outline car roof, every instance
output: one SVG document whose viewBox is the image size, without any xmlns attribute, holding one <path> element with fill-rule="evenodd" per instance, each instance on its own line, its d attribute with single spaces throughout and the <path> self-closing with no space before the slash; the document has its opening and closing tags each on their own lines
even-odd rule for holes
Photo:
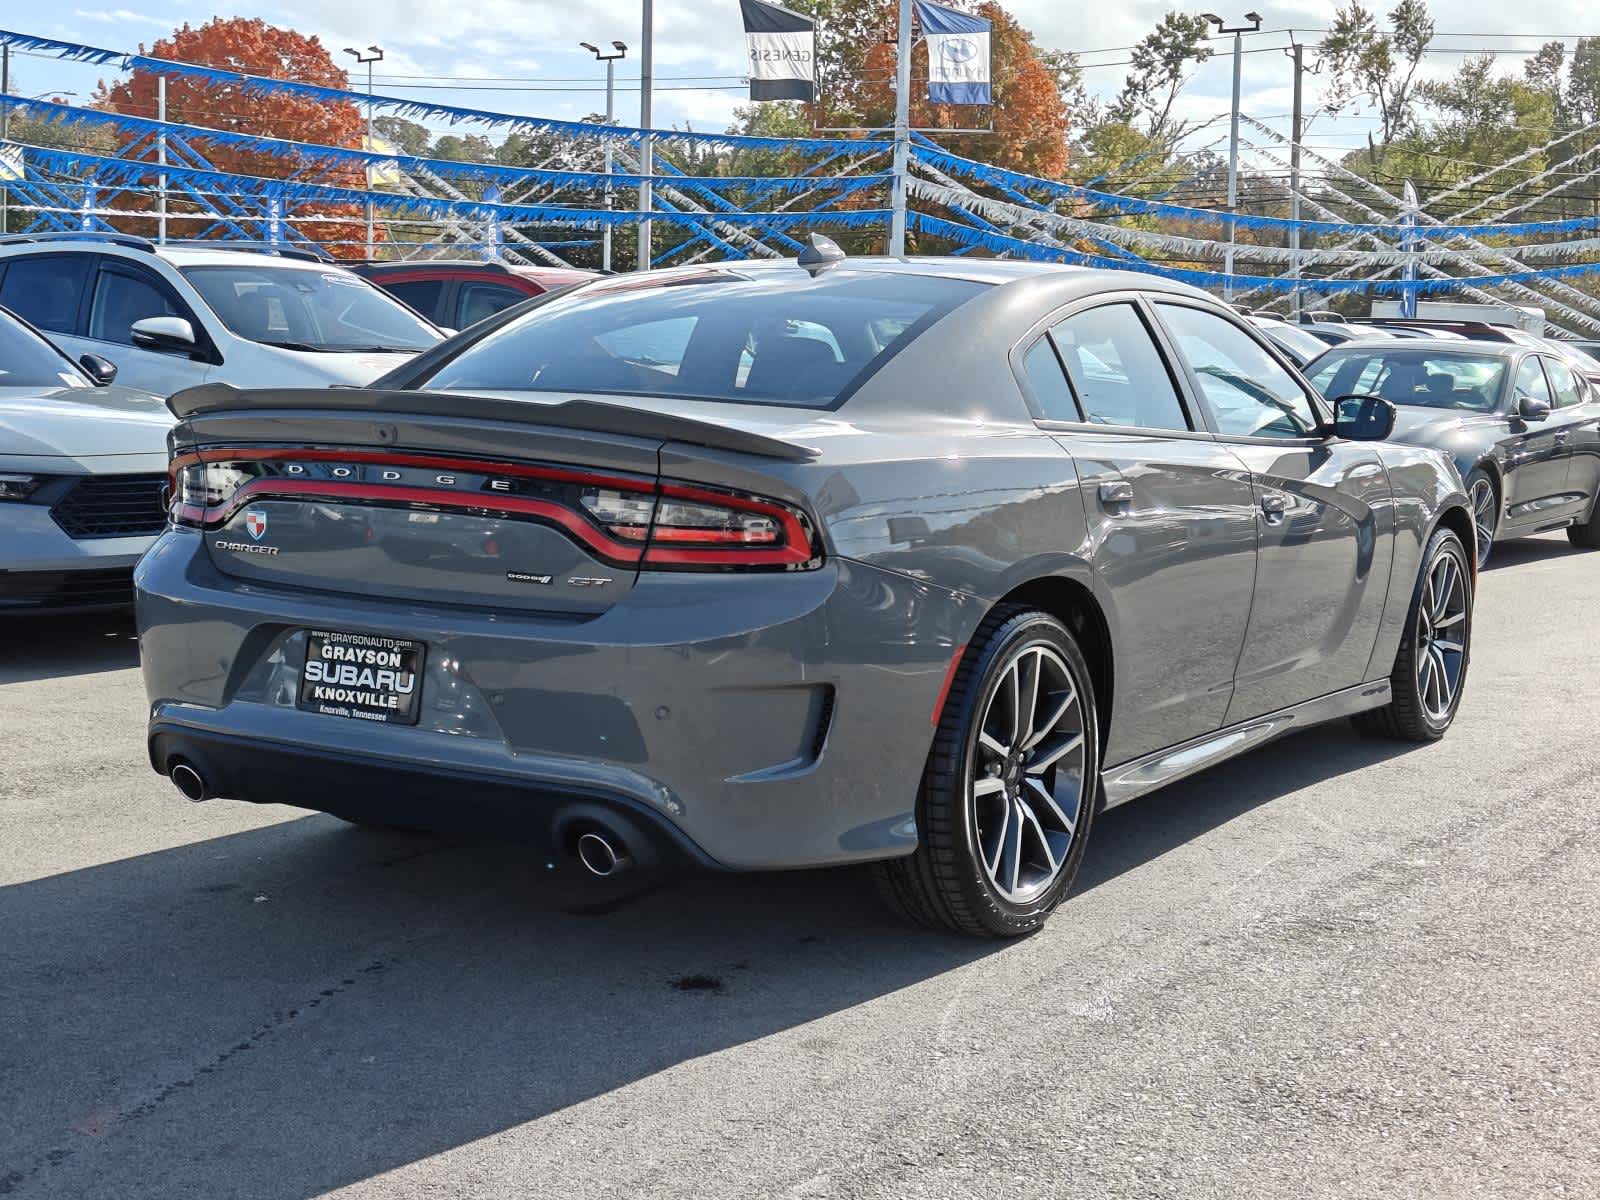
<svg viewBox="0 0 1600 1200">
<path fill-rule="evenodd" d="M 1373 339 L 1366 341 L 1354 340 L 1330 346 L 1327 353 L 1355 350 L 1376 350 L 1388 354 L 1411 353 L 1433 351 L 1458 355 L 1466 354 L 1490 357 L 1511 357 L 1530 348 L 1516 343 L 1492 341 L 1477 341 L 1448 338 L 1405 338 L 1401 339 Z"/>
<path fill-rule="evenodd" d="M 163 260 L 177 268 L 193 266 L 230 265 L 253 262 L 259 265 L 269 264 L 285 268 L 325 272 L 331 268 L 344 268 L 336 259 L 327 261 L 241 248 L 211 248 L 190 244 L 160 244 L 130 237 L 113 236 L 102 239 L 91 236 L 73 236 L 21 235 L 0 240 L 0 255 L 41 254 L 99 254 L 125 258 L 135 261 Z"/>
</svg>

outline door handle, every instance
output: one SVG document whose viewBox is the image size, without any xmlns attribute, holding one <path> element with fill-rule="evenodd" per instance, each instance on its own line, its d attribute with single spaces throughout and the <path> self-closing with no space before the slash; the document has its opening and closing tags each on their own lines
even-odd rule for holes
<svg viewBox="0 0 1600 1200">
<path fill-rule="evenodd" d="M 1102 482 L 1099 486 L 1098 492 L 1101 503 L 1108 506 L 1122 505 L 1130 503 L 1134 497 L 1134 491 L 1131 484 L 1123 480 Z"/>
<path fill-rule="evenodd" d="M 1284 494 L 1276 492 L 1268 492 L 1263 495 L 1260 502 L 1261 509 L 1269 523 L 1277 523 L 1282 521 L 1285 513 L 1289 507 L 1289 498 Z"/>
<path fill-rule="evenodd" d="M 1555 432 L 1554 437 L 1555 441 L 1559 444 L 1563 444 L 1570 440 L 1571 435 L 1571 431 L 1567 429 L 1560 429 Z"/>
</svg>

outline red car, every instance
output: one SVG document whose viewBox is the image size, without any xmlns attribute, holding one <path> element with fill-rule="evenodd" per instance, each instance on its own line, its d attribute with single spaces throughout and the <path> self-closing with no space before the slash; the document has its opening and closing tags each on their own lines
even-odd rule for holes
<svg viewBox="0 0 1600 1200">
<path fill-rule="evenodd" d="M 531 297 L 597 277 L 597 272 L 568 268 L 512 266 L 501 263 L 466 260 L 429 260 L 356 264 L 352 269 L 441 327 L 460 330 Z"/>
</svg>

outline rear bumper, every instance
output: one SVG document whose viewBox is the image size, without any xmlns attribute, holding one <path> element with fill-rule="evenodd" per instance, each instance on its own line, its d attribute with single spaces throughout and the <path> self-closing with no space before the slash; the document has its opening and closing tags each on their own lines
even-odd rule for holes
<svg viewBox="0 0 1600 1200">
<path fill-rule="evenodd" d="M 164 775 L 179 761 L 194 767 L 211 793 L 252 803 L 292 803 L 357 822 L 513 839 L 527 842 L 547 853 L 570 853 L 577 834 L 596 827 L 618 835 L 632 857 L 643 865 L 716 866 L 712 860 L 668 820 L 637 797 L 566 782 L 554 787 L 531 780 L 415 762 L 400 763 L 237 736 L 156 720 L 148 731 L 151 766 Z"/>
<path fill-rule="evenodd" d="M 572 804 L 588 802 L 640 823 L 652 843 L 677 848 L 690 858 L 736 869 L 801 867 L 893 857 L 915 848 L 915 797 L 933 732 L 930 719 L 952 652 L 982 617 L 978 601 L 837 558 L 817 571 L 766 575 L 659 575 L 641 580 L 624 600 L 598 616 L 544 615 L 393 601 L 258 584 L 218 573 L 192 533 L 173 530 L 143 559 L 136 575 L 142 662 L 151 709 L 151 755 L 159 771 L 182 749 L 204 758 L 216 795 L 296 805 L 392 824 L 539 836 L 557 827 Z M 293 701 L 309 628 L 422 640 L 429 648 L 416 726 L 383 725 L 299 710 Z"/>
</svg>

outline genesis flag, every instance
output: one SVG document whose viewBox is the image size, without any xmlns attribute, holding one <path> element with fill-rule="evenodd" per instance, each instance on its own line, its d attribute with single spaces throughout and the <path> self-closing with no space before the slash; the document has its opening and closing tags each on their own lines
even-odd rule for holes
<svg viewBox="0 0 1600 1200">
<path fill-rule="evenodd" d="M 774 100 L 799 100 L 809 102 L 815 100 L 814 22 L 809 18 L 763 0 L 740 0 L 749 53 L 750 98 L 755 101 Z"/>
<path fill-rule="evenodd" d="M 990 39 L 991 23 L 987 20 L 922 0 L 914 0 L 914 11 L 928 47 L 929 75 L 928 99 L 937 104 L 988 105 L 992 103 L 990 57 Z"/>
</svg>

